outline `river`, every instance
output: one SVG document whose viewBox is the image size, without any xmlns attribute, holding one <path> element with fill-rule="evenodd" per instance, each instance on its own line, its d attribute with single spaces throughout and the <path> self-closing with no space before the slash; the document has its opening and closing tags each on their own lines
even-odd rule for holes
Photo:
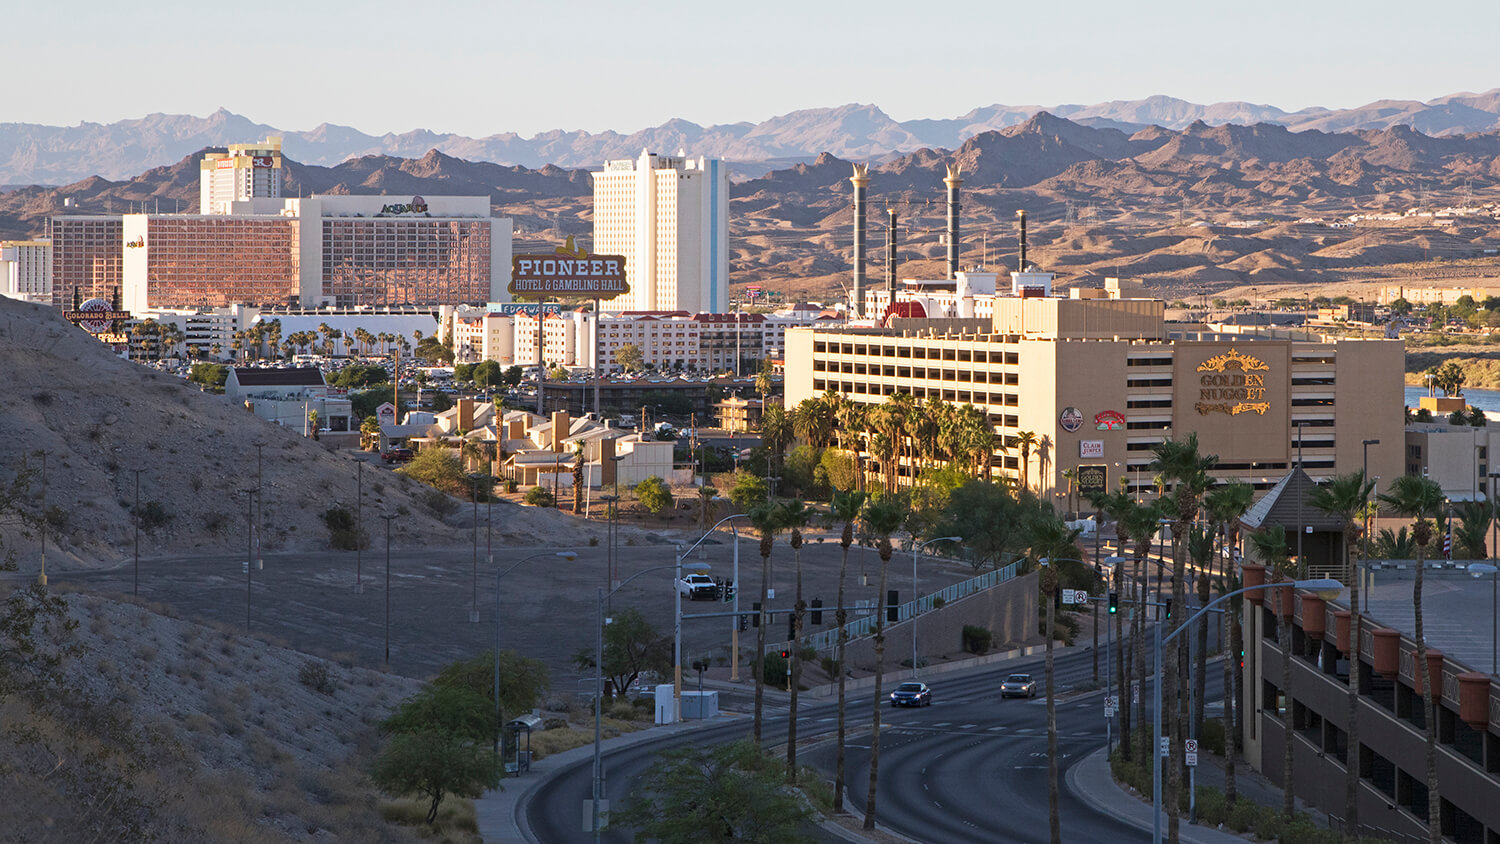
<svg viewBox="0 0 1500 844">
<path fill-rule="evenodd" d="M 1486 412 L 1500 413 L 1500 391 L 1470 388 L 1466 388 L 1462 393 L 1466 403 Z M 1427 388 L 1419 386 L 1406 386 L 1405 391 L 1405 406 L 1415 408 L 1419 405 L 1419 398 L 1427 394 Z"/>
</svg>

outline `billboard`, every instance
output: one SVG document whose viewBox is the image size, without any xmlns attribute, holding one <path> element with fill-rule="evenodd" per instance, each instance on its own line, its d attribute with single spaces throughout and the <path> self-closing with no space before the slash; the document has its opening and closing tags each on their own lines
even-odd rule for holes
<svg viewBox="0 0 1500 844">
<path fill-rule="evenodd" d="M 512 279 L 508 288 L 513 296 L 534 298 L 557 297 L 611 299 L 629 292 L 625 269 L 625 257 L 615 255 L 587 255 L 559 250 L 559 254 L 527 254 L 512 256 Z"/>
<path fill-rule="evenodd" d="M 1236 461 L 1259 462 L 1285 462 L 1290 452 L 1290 342 L 1262 338 L 1252 342 L 1178 341 L 1173 371 L 1175 428 L 1181 436 L 1190 431 L 1197 433 L 1201 454 L 1234 455 Z"/>
</svg>

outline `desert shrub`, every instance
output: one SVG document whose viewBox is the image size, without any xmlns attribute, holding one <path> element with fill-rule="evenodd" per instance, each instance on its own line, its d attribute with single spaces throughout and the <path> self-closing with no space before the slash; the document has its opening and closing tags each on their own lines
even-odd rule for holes
<svg viewBox="0 0 1500 844">
<path fill-rule="evenodd" d="M 441 518 L 445 518 L 457 512 L 461 505 L 458 501 L 440 490 L 435 489 L 427 491 L 419 496 L 419 501 L 434 514 Z"/>
<path fill-rule="evenodd" d="M 531 488 L 525 495 L 525 503 L 532 506 L 550 508 L 556 506 L 555 498 L 551 491 L 543 486 L 539 485 Z"/>
<path fill-rule="evenodd" d="M 421 482 L 450 494 L 467 496 L 471 490 L 459 458 L 452 449 L 434 446 L 423 449 L 407 464 L 396 470 L 397 473 Z"/>
<path fill-rule="evenodd" d="M 1197 799 L 1197 812 L 1199 823 L 1208 826 L 1215 827 L 1226 821 L 1228 808 L 1223 793 L 1216 788 L 1200 787 L 1196 789 Z"/>
<path fill-rule="evenodd" d="M 353 514 L 341 507 L 332 507 L 323 513 L 322 518 L 329 531 L 331 548 L 342 550 L 352 550 L 369 548 L 369 538 L 367 533 L 359 529 Z"/>
<path fill-rule="evenodd" d="M 787 676 L 787 660 L 781 656 L 780 651 L 767 651 L 763 660 L 763 677 L 766 685 L 781 688 L 785 688 Z"/>
<path fill-rule="evenodd" d="M 798 652 L 799 659 L 805 662 L 816 662 L 818 659 L 818 654 L 815 648 L 809 645 L 803 645 Z"/>
<path fill-rule="evenodd" d="M 638 500 L 653 514 L 660 514 L 672 506 L 673 498 L 670 489 L 662 478 L 654 475 L 645 479 L 635 486 L 634 492 Z"/>
<path fill-rule="evenodd" d="M 1225 729 L 1221 719 L 1205 719 L 1203 725 L 1200 741 L 1202 747 L 1215 755 L 1224 756 Z"/>
<path fill-rule="evenodd" d="M 222 512 L 216 511 L 211 511 L 204 514 L 202 518 L 202 525 L 204 530 L 211 534 L 217 534 L 223 532 L 227 526 L 228 520 L 227 515 Z"/>
<path fill-rule="evenodd" d="M 311 689 L 322 694 L 331 696 L 336 689 L 336 684 L 329 671 L 327 665 L 322 662 L 309 660 L 298 669 L 298 678 L 299 682 Z"/>
<path fill-rule="evenodd" d="M 837 677 L 838 662 L 833 656 L 826 656 L 821 658 L 821 666 L 825 672 L 831 677 Z"/>
<path fill-rule="evenodd" d="M 981 655 L 987 653 L 993 645 L 993 635 L 991 631 L 984 627 L 976 625 L 965 625 L 962 630 L 963 649 L 967 652 Z"/>
<path fill-rule="evenodd" d="M 1251 829 L 1258 839 L 1270 841 L 1279 840 L 1286 820 L 1279 810 L 1268 807 L 1258 807 L 1251 825 Z"/>
<path fill-rule="evenodd" d="M 1244 833 L 1250 831 L 1255 822 L 1260 808 L 1254 803 L 1247 800 L 1240 800 L 1228 811 L 1226 822 L 1228 827 L 1238 833 Z"/>
</svg>

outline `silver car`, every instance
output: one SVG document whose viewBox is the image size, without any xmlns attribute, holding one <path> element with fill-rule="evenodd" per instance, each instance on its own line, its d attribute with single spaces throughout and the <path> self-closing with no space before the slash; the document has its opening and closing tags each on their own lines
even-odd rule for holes
<svg viewBox="0 0 1500 844">
<path fill-rule="evenodd" d="M 1002 699 L 1014 697 L 1036 698 L 1036 683 L 1031 674 L 1016 673 L 1008 676 L 1002 683 L 1000 693 Z"/>
</svg>

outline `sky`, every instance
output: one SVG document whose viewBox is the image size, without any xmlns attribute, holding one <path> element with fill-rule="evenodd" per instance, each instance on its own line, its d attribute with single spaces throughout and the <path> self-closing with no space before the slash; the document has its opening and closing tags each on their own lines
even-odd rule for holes
<svg viewBox="0 0 1500 844">
<path fill-rule="evenodd" d="M 157 112 L 206 115 L 220 107 L 283 130 L 307 130 L 327 121 L 375 134 L 421 128 L 477 136 L 513 131 L 527 137 L 551 129 L 630 132 L 679 118 L 702 124 L 756 122 L 799 109 L 872 102 L 897 120 L 956 117 L 980 106 L 1083 104 L 1164 94 L 1198 103 L 1241 100 L 1294 110 L 1310 106 L 1349 108 L 1381 99 L 1429 100 L 1446 94 L 1500 88 L 1500 52 L 1492 44 L 1500 25 L 1500 2 L 1463 0 L 1422 7 L 1405 2 L 1182 2 L 951 0 L 945 3 L 889 2 L 626 3 L 603 0 L 403 0 L 259 0 L 253 3 L 212 3 L 19 0 L 28 5 L 6 11 L 8 95 L 0 121 L 60 125 L 118 121 Z"/>
</svg>

